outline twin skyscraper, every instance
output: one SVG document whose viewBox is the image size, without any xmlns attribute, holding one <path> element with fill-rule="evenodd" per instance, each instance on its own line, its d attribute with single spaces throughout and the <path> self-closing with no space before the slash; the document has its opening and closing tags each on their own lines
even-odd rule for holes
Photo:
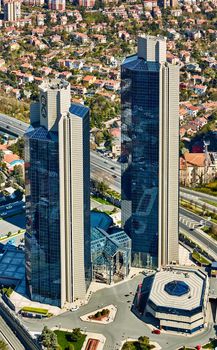
<svg viewBox="0 0 217 350">
<path fill-rule="evenodd" d="M 89 109 L 83 105 L 71 104 L 69 83 L 57 79 L 43 82 L 40 88 L 40 102 L 31 105 L 31 125 L 25 135 L 26 179 L 26 276 L 28 289 L 32 300 L 63 307 L 67 303 L 71 303 L 78 299 L 84 299 L 92 277 L 90 219 L 90 161 L 89 138 Z M 132 239 L 132 265 L 140 267 L 147 266 L 158 269 L 163 265 L 178 262 L 178 161 L 179 123 L 178 115 L 179 97 L 179 68 L 166 62 L 166 40 L 160 37 L 142 36 L 138 39 L 138 54 L 125 59 L 121 68 L 122 87 L 121 92 L 122 116 L 122 151 L 121 155 L 122 169 L 122 226 Z"/>
</svg>

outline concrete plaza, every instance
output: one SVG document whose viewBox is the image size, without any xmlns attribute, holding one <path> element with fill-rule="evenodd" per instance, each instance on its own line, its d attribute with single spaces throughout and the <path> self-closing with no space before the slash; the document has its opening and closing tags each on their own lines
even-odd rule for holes
<svg viewBox="0 0 217 350">
<path fill-rule="evenodd" d="M 123 340 L 130 338 L 137 338 L 140 336 L 145 335 L 149 337 L 151 341 L 158 342 L 163 349 L 170 350 L 174 350 L 183 345 L 194 346 L 206 343 L 210 337 L 214 337 L 215 333 L 212 324 L 208 325 L 208 328 L 194 336 L 188 337 L 185 335 L 180 335 L 164 333 L 157 335 L 152 334 L 150 327 L 132 313 L 131 309 L 134 297 L 138 284 L 143 281 L 144 275 L 140 274 L 132 279 L 113 287 L 98 291 L 92 295 L 88 304 L 83 306 L 78 310 L 74 312 L 68 311 L 57 316 L 43 321 L 23 319 L 24 323 L 28 327 L 30 331 L 41 331 L 46 324 L 50 328 L 56 327 L 63 328 L 72 328 L 80 327 L 83 331 L 103 334 L 106 339 L 104 350 L 119 350 Z M 112 304 L 117 307 L 117 313 L 114 322 L 106 325 L 87 322 L 83 322 L 79 317 L 110 304 Z"/>
</svg>

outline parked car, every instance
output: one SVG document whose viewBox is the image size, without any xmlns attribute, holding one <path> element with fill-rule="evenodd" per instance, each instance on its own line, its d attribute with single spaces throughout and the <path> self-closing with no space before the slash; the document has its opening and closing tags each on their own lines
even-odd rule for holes
<svg viewBox="0 0 217 350">
<path fill-rule="evenodd" d="M 151 331 L 153 332 L 151 333 L 156 334 L 161 334 L 161 331 L 159 329 L 155 329 Z"/>
</svg>

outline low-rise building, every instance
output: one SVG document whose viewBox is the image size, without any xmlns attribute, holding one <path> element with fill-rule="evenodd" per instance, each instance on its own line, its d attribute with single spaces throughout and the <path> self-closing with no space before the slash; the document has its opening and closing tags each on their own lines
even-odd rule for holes
<svg viewBox="0 0 217 350">
<path fill-rule="evenodd" d="M 207 274 L 203 271 L 199 269 L 189 268 L 168 267 L 163 270 L 156 273 L 154 277 L 151 289 L 145 309 L 146 314 L 150 314 L 159 321 L 160 327 L 165 330 L 178 332 L 182 332 L 186 334 L 191 334 L 205 327 L 209 288 L 209 282 Z"/>
<path fill-rule="evenodd" d="M 195 186 L 204 184 L 209 182 L 215 179 L 217 174 L 217 170 L 215 158 L 213 153 L 193 153 L 185 152 L 183 156 L 180 159 L 180 184 L 187 186 Z"/>
</svg>

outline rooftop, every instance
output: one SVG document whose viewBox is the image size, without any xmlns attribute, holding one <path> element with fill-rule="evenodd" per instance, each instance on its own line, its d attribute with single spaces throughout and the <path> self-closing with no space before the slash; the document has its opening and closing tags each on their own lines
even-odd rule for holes
<svg viewBox="0 0 217 350">
<path fill-rule="evenodd" d="M 69 82 L 66 81 L 62 79 L 46 79 L 48 80 L 44 80 L 42 84 L 41 84 L 39 88 L 43 91 L 52 90 L 60 90 L 64 88 L 65 89 L 69 86 Z"/>
<path fill-rule="evenodd" d="M 72 103 L 69 110 L 70 112 L 70 113 L 83 118 L 83 116 L 84 118 L 89 111 L 89 108 L 84 106 L 84 105 L 76 103 Z"/>
<path fill-rule="evenodd" d="M 197 307 L 202 305 L 206 276 L 202 271 L 194 269 L 188 269 L 184 270 L 176 269 L 170 270 L 164 270 L 156 273 L 150 294 L 149 298 L 154 304 L 159 306 L 179 309 L 184 310 L 191 310 Z"/>
</svg>

